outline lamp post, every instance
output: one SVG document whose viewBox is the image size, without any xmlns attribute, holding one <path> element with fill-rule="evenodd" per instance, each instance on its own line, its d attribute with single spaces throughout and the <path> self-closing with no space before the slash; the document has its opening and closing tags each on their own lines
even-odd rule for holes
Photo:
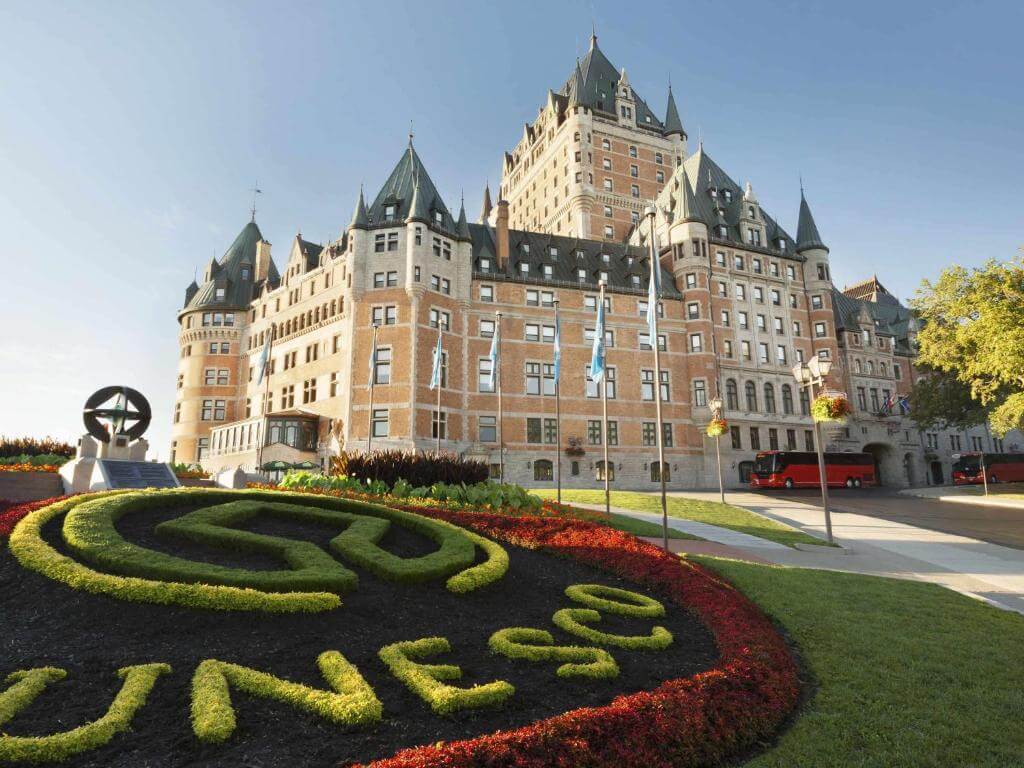
<svg viewBox="0 0 1024 768">
<path fill-rule="evenodd" d="M 793 367 L 792 373 L 800 388 L 807 388 L 809 392 L 809 397 L 813 402 L 815 386 L 823 387 L 825 378 L 829 373 L 831 366 L 831 362 L 827 360 L 822 360 L 815 355 L 807 364 L 800 363 Z M 829 503 L 827 479 L 820 423 L 814 419 L 815 444 L 817 455 L 823 509 L 826 526 L 827 542 L 833 544 L 832 524 Z"/>
<path fill-rule="evenodd" d="M 720 435 L 715 434 L 718 479 L 721 503 L 725 504 L 724 488 L 720 448 Z M 721 414 L 723 403 L 719 396 L 715 396 L 708 403 L 711 410 L 713 420 L 721 418 Z"/>
</svg>

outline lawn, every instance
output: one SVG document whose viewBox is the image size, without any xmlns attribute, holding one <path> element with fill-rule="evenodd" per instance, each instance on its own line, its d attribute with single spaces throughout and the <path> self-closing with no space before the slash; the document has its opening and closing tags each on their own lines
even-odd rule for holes
<svg viewBox="0 0 1024 768">
<path fill-rule="evenodd" d="M 615 529 L 642 537 L 661 538 L 663 534 L 662 526 L 655 523 L 614 513 L 607 517 L 601 513 L 600 517 L 595 517 L 591 514 L 583 514 L 579 515 L 581 519 L 594 520 Z M 669 539 L 694 540 L 703 540 L 699 537 L 669 528 Z M 581 510 L 581 512 L 590 513 L 590 510 Z"/>
<path fill-rule="evenodd" d="M 932 767 L 963 766 L 1001 768 L 1024 765 L 1024 666 L 1020 662 L 1024 639 L 1024 616 L 1002 611 L 935 585 L 834 572 L 777 567 L 704 557 L 691 557 L 724 575 L 780 623 L 795 641 L 818 690 L 791 727 L 770 750 L 743 764 L 744 768 L 791 768 L 798 766 L 857 768 Z"/>
<path fill-rule="evenodd" d="M 668 501 L 668 514 L 672 517 L 715 525 L 791 546 L 798 543 L 804 544 L 825 545 L 823 541 L 783 524 L 729 504 L 669 496 Z M 661 514 L 660 495 L 639 492 L 611 491 L 611 505 L 644 512 Z M 574 489 L 562 491 L 562 502 L 604 504 L 604 490 Z M 545 498 L 554 498 L 555 492 L 548 489 L 530 491 Z"/>
</svg>

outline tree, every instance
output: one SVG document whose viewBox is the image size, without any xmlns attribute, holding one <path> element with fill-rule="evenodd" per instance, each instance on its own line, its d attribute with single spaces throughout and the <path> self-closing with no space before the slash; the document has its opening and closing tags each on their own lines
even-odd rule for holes
<svg viewBox="0 0 1024 768">
<path fill-rule="evenodd" d="M 1001 435 L 1014 428 L 1024 428 L 1024 261 L 1019 258 L 1006 262 L 991 260 L 979 268 L 971 270 L 958 266 L 944 270 L 935 284 L 925 280 L 912 303 L 922 323 L 918 337 L 919 363 L 950 375 L 968 388 L 971 398 L 988 412 L 994 432 Z M 936 386 L 938 392 L 946 390 L 944 386 Z"/>
<path fill-rule="evenodd" d="M 972 397 L 970 387 L 958 379 L 954 374 L 918 365 L 921 376 L 913 385 L 910 392 L 911 418 L 921 430 L 936 428 L 943 429 L 949 428 L 964 429 L 986 423 L 989 419 L 988 410 Z"/>
</svg>

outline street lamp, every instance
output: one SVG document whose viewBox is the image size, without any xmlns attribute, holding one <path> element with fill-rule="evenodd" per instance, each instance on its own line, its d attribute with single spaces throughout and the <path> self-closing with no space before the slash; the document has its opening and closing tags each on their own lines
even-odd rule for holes
<svg viewBox="0 0 1024 768">
<path fill-rule="evenodd" d="M 813 401 L 815 386 L 823 387 L 825 378 L 831 370 L 831 360 L 822 360 L 815 355 L 807 364 L 800 363 L 793 367 L 792 373 L 800 388 L 807 388 L 809 393 L 809 399 Z M 827 479 L 820 423 L 815 420 L 814 425 L 815 439 L 823 508 L 826 526 L 827 539 L 829 544 L 833 543 L 832 527 L 829 503 Z"/>
<path fill-rule="evenodd" d="M 720 435 L 715 434 L 718 479 L 721 503 L 725 503 L 724 489 L 720 448 Z M 719 396 L 715 396 L 710 400 L 708 404 L 712 414 L 712 419 L 719 419 L 722 409 L 723 404 L 722 400 Z"/>
</svg>

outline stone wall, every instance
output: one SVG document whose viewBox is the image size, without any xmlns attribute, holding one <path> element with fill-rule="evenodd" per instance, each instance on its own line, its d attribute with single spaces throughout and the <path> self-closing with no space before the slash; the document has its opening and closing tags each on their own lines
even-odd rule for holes
<svg viewBox="0 0 1024 768">
<path fill-rule="evenodd" d="M 16 502 L 27 502 L 59 496 L 64 493 L 60 475 L 49 472 L 2 472 L 0 476 L 0 499 Z"/>
</svg>

